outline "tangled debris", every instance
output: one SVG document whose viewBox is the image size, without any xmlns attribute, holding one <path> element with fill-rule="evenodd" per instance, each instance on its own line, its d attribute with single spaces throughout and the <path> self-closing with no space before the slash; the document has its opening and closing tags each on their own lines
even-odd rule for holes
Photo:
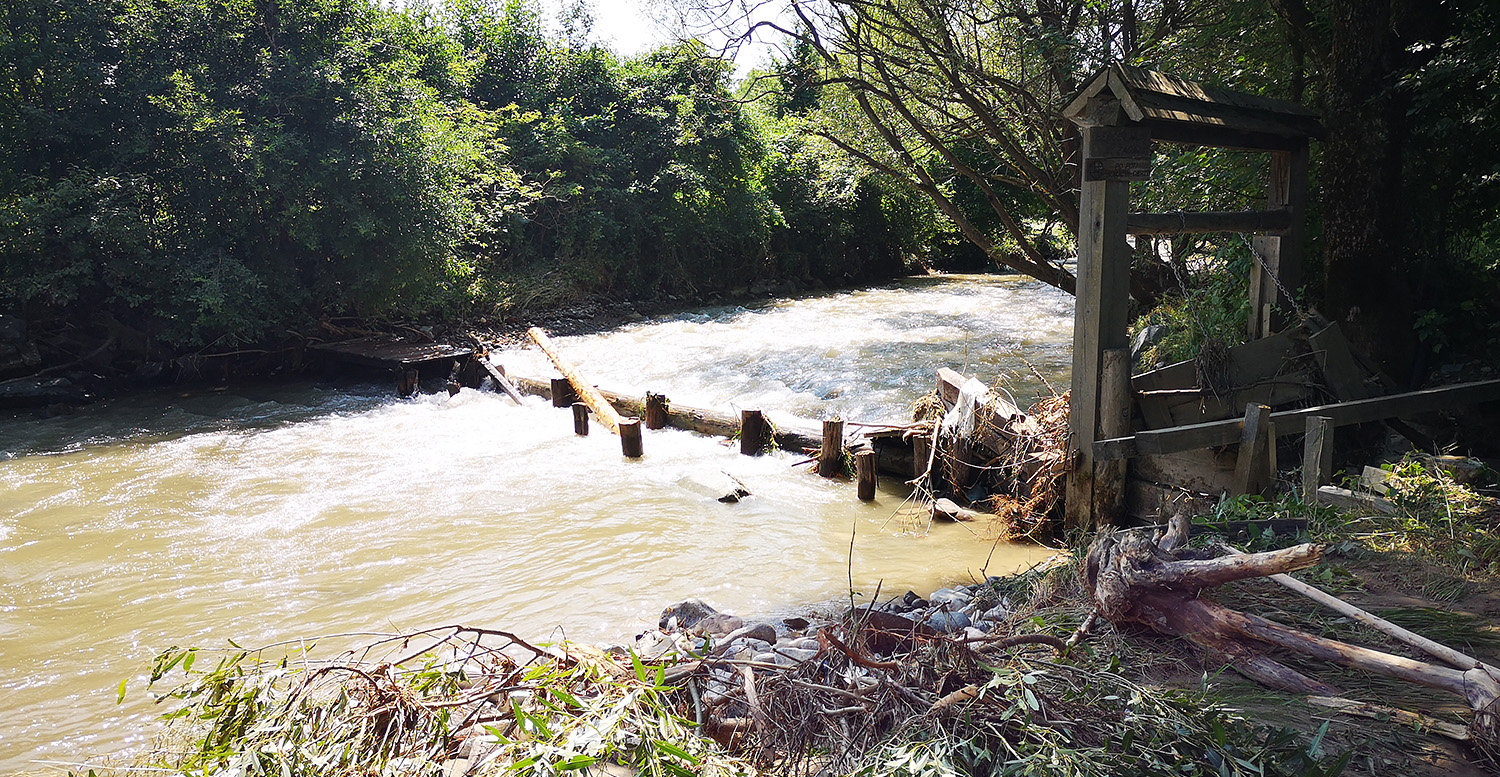
<svg viewBox="0 0 1500 777">
<path fill-rule="evenodd" d="M 910 612 L 909 596 L 854 608 L 818 624 L 789 619 L 798 628 L 771 644 L 766 623 L 744 625 L 725 635 L 706 634 L 681 608 L 663 617 L 678 629 L 651 634 L 671 647 L 649 658 L 634 650 L 532 644 L 504 631 L 457 626 L 395 636 L 323 659 L 284 647 L 227 653 L 211 671 L 195 667 L 196 649 L 163 652 L 151 676 L 155 686 L 179 668 L 189 679 L 163 696 L 182 705 L 169 715 L 187 746 L 157 750 L 149 765 L 182 773 L 458 775 L 590 773 L 687 774 L 1303 774 L 1339 765 L 1299 735 L 1257 727 L 1194 692 L 1155 689 L 1128 679 L 1079 640 L 1079 619 L 1041 625 L 1036 608 L 1065 588 L 1076 593 L 1076 568 L 1065 564 L 974 586 L 968 596 L 1022 596 L 1010 618 L 988 634 L 965 629 L 945 632 L 896 612 Z M 705 614 L 714 629 L 734 625 Z"/>
</svg>

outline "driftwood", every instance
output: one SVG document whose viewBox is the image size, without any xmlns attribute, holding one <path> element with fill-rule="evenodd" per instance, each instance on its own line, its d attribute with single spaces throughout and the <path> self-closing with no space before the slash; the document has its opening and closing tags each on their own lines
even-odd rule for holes
<svg viewBox="0 0 1500 777">
<path fill-rule="evenodd" d="M 528 330 L 528 334 L 535 344 L 545 353 L 555 366 L 568 380 L 577 396 L 593 411 L 599 422 L 613 434 L 620 434 L 621 417 L 609 403 L 590 382 L 586 380 L 578 370 L 557 351 L 544 331 L 538 327 L 533 327 Z"/>
<path fill-rule="evenodd" d="M 477 356 L 477 361 L 489 375 L 496 386 L 512 400 L 517 405 L 525 404 L 516 386 L 508 377 L 502 368 L 495 365 L 490 362 L 487 355 Z"/>
<path fill-rule="evenodd" d="M 1464 698 L 1475 713 L 1470 729 L 1472 739 L 1488 753 L 1500 752 L 1500 675 L 1476 661 L 1465 667 L 1439 666 L 1308 634 L 1254 615 L 1224 607 L 1201 595 L 1204 589 L 1230 581 L 1286 573 L 1311 566 L 1319 560 L 1322 548 L 1309 544 L 1271 552 L 1213 557 L 1183 547 L 1190 522 L 1179 515 L 1159 543 L 1139 530 L 1101 533 L 1089 549 L 1084 571 L 1085 583 L 1101 616 L 1113 622 L 1142 624 L 1161 634 L 1183 638 L 1203 650 L 1211 660 L 1227 664 L 1246 676 L 1271 688 L 1307 695 L 1339 696 L 1338 690 L 1275 661 L 1266 652 L 1276 647 L 1334 663 L 1443 690 Z M 1453 650 L 1444 661 L 1473 661 Z"/>
</svg>

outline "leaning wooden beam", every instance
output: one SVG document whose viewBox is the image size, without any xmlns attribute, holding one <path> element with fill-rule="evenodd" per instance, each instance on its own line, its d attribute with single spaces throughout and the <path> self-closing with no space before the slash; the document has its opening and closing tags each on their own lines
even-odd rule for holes
<svg viewBox="0 0 1500 777">
<path fill-rule="evenodd" d="M 666 424 L 678 429 L 729 438 L 740 434 L 740 416 L 736 413 L 721 412 L 672 403 L 664 410 Z M 774 433 L 776 444 L 783 450 L 805 452 L 818 449 L 821 443 L 821 435 L 809 429 L 777 427 Z M 640 417 L 644 412 L 644 401 L 641 397 L 630 396 L 602 389 L 596 389 L 620 414 Z M 511 380 L 522 393 L 550 399 L 551 391 L 549 381 L 512 374 Z"/>
<path fill-rule="evenodd" d="M 1292 227 L 1292 215 L 1287 209 L 1259 211 L 1152 213 L 1131 213 L 1126 216 L 1126 233 L 1137 235 L 1178 234 L 1197 234 L 1226 232 L 1282 234 Z"/>
<path fill-rule="evenodd" d="M 544 330 L 538 327 L 533 327 L 528 330 L 529 337 L 545 353 L 555 366 L 568 380 L 578 397 L 593 411 L 599 422 L 613 434 L 620 434 L 621 416 L 590 382 L 586 380 L 578 370 L 556 350 Z"/>
<path fill-rule="evenodd" d="M 492 379 L 496 386 L 518 405 L 524 403 L 515 385 L 502 370 L 488 360 L 489 359 L 482 355 L 475 358 Z"/>
<path fill-rule="evenodd" d="M 1307 418 L 1321 416 L 1329 418 L 1331 426 L 1344 426 L 1492 401 L 1500 400 L 1500 378 L 1459 384 L 1373 398 L 1272 413 L 1269 421 L 1276 425 L 1277 434 L 1284 436 L 1303 432 Z M 1102 460 L 1112 460 L 1147 455 L 1158 455 L 1232 444 L 1239 441 L 1244 420 L 1236 418 L 1204 423 L 1137 432 L 1134 436 L 1101 440 L 1094 444 L 1094 458 Z"/>
</svg>

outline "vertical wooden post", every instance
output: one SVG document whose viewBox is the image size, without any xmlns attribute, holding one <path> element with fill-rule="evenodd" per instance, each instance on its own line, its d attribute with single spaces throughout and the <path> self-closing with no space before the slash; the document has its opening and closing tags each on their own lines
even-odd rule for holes
<svg viewBox="0 0 1500 777">
<path fill-rule="evenodd" d="M 925 435 L 916 435 L 911 438 L 913 450 L 913 470 L 912 474 L 914 478 L 921 477 L 927 470 L 928 464 L 931 457 L 930 438 Z"/>
<path fill-rule="evenodd" d="M 855 461 L 857 477 L 857 493 L 859 500 L 868 502 L 874 500 L 876 493 L 876 453 L 872 450 L 860 450 L 855 455 Z"/>
<path fill-rule="evenodd" d="M 623 455 L 628 458 L 640 458 L 643 454 L 643 445 L 640 419 L 626 418 L 619 421 L 619 431 Z"/>
<path fill-rule="evenodd" d="M 408 397 L 417 393 L 419 389 L 419 374 L 417 370 L 410 368 L 404 368 L 398 376 L 397 385 L 397 395 L 401 397 Z"/>
<path fill-rule="evenodd" d="M 843 437 L 844 421 L 836 418 L 823 421 L 823 428 L 822 445 L 817 466 L 818 474 L 827 478 L 839 477 L 845 474 Z"/>
<path fill-rule="evenodd" d="M 564 408 L 571 406 L 578 398 L 567 378 L 551 378 L 550 384 L 553 407 Z"/>
<path fill-rule="evenodd" d="M 1273 330 L 1283 328 L 1288 322 L 1283 312 L 1272 312 L 1280 294 L 1269 273 L 1274 273 L 1290 293 L 1295 293 L 1302 284 L 1302 255 L 1305 239 L 1305 216 L 1307 192 L 1308 146 L 1305 139 L 1296 150 L 1272 152 L 1267 198 L 1267 210 L 1285 209 L 1291 212 L 1291 227 L 1282 235 L 1265 235 L 1252 238 L 1252 248 L 1261 259 L 1265 269 L 1253 268 L 1250 277 L 1248 339 L 1253 340 L 1268 336 Z"/>
<path fill-rule="evenodd" d="M 1234 495 L 1262 493 L 1269 480 L 1268 438 L 1270 409 L 1267 405 L 1248 402 L 1244 419 L 1234 478 Z"/>
<path fill-rule="evenodd" d="M 764 448 L 765 434 L 765 421 L 761 410 L 742 410 L 741 415 L 740 444 L 740 451 L 742 455 L 752 456 L 759 455 Z"/>
<path fill-rule="evenodd" d="M 1131 362 L 1129 348 L 1112 348 L 1102 352 L 1100 380 L 1100 415 L 1098 425 L 1100 439 L 1107 439 L 1130 435 L 1132 406 L 1130 382 Z M 1126 488 L 1127 460 L 1096 462 L 1093 498 L 1093 520 L 1095 528 L 1113 525 L 1120 516 Z"/>
<path fill-rule="evenodd" d="M 667 410 L 669 403 L 668 398 L 664 395 L 648 392 L 645 397 L 643 419 L 646 428 L 655 430 L 665 428 L 667 424 Z"/>
<path fill-rule="evenodd" d="M 1128 180 L 1091 180 L 1089 159 L 1095 133 L 1119 127 L 1083 127 L 1085 146 L 1084 179 L 1081 183 L 1072 383 L 1070 402 L 1070 452 L 1072 465 L 1066 498 L 1066 525 L 1072 529 L 1092 529 L 1095 523 L 1095 464 L 1092 447 L 1099 434 L 1102 353 L 1108 349 L 1128 348 L 1128 320 L 1130 249 L 1125 240 L 1125 221 L 1128 209 L 1129 185 Z M 1106 521 L 1119 511 L 1111 504 Z"/>
<path fill-rule="evenodd" d="M 1307 418 L 1304 442 L 1302 477 L 1302 496 L 1304 503 L 1311 504 L 1315 503 L 1318 488 L 1331 478 L 1333 446 L 1331 437 L 1332 419 L 1328 417 L 1316 416 Z"/>
<path fill-rule="evenodd" d="M 576 435 L 585 436 L 589 435 L 589 410 L 586 404 L 580 402 L 576 402 L 571 405 L 574 423 L 574 430 Z"/>
</svg>

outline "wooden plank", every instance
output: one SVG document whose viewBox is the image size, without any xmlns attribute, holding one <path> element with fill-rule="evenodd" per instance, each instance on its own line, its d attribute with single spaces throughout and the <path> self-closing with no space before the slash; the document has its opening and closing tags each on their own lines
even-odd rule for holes
<svg viewBox="0 0 1500 777">
<path fill-rule="evenodd" d="M 1186 145 L 1207 146 L 1258 151 L 1293 150 L 1306 142 L 1304 138 L 1261 132 L 1253 132 L 1218 126 L 1195 126 L 1167 120 L 1148 119 L 1140 123 L 1151 129 L 1153 140 Z"/>
<path fill-rule="evenodd" d="M 1163 523 L 1173 515 L 1184 513 L 1195 515 L 1212 514 L 1218 497 L 1209 497 L 1156 483 L 1129 477 L 1126 483 L 1126 513 L 1129 517 L 1154 523 Z"/>
<path fill-rule="evenodd" d="M 478 360 L 482 367 L 489 375 L 498 388 L 506 394 L 515 404 L 519 405 L 523 403 L 522 399 L 517 388 L 511 380 L 505 375 L 503 371 L 490 362 L 486 356 L 479 356 Z"/>
<path fill-rule="evenodd" d="M 1233 493 L 1237 495 L 1262 493 L 1269 483 L 1268 448 L 1272 442 L 1268 428 L 1270 408 L 1263 404 L 1248 403 L 1242 424 L 1239 449 L 1237 457 Z"/>
<path fill-rule="evenodd" d="M 1374 495 L 1331 486 L 1323 486 L 1318 489 L 1316 496 L 1318 503 L 1332 506 L 1347 510 L 1359 510 L 1372 511 L 1387 515 L 1393 515 L 1397 512 L 1395 506 L 1388 501 Z"/>
<path fill-rule="evenodd" d="M 1245 405 L 1252 402 L 1278 407 L 1309 398 L 1313 392 L 1311 371 L 1304 369 L 1284 375 L 1258 381 L 1247 386 L 1238 387 L 1222 397 L 1194 393 L 1179 401 L 1164 401 L 1166 414 L 1170 421 L 1169 426 L 1180 426 L 1224 419 L 1239 415 Z"/>
<path fill-rule="evenodd" d="M 1350 402 L 1330 404 L 1273 413 L 1271 418 L 1283 435 L 1300 433 L 1307 417 L 1328 416 L 1335 427 L 1364 423 L 1500 400 L 1500 379 L 1464 383 Z M 1102 440 L 1094 449 L 1094 456 L 1104 459 L 1176 452 L 1231 444 L 1239 439 L 1242 422 L 1239 418 L 1165 429 L 1140 431 L 1131 437 Z"/>
<path fill-rule="evenodd" d="M 1152 149 L 1149 129 L 1136 126 L 1100 126 L 1089 133 L 1087 155 L 1092 158 L 1129 159 L 1150 160 L 1152 156 Z"/>
<path fill-rule="evenodd" d="M 413 342 L 402 338 L 390 336 L 374 336 L 332 343 L 323 343 L 309 346 L 308 350 L 323 354 L 341 361 L 369 366 L 394 369 L 448 359 L 459 359 L 467 357 L 475 353 L 472 348 L 434 342 Z"/>
<path fill-rule="evenodd" d="M 1126 221 L 1126 230 L 1128 234 L 1141 235 L 1200 234 L 1224 232 L 1278 234 L 1289 230 L 1293 221 L 1291 212 L 1280 207 L 1261 211 L 1213 211 L 1162 213 L 1137 212 L 1128 214 Z"/>
<path fill-rule="evenodd" d="M 1150 92 L 1203 102 L 1224 105 L 1302 120 L 1317 121 L 1319 113 L 1299 103 L 1225 89 L 1195 82 L 1150 69 L 1120 64 L 1116 64 L 1119 74 L 1120 82 L 1133 92 Z"/>
<path fill-rule="evenodd" d="M 1359 366 L 1346 339 L 1337 323 L 1332 323 L 1327 327 L 1309 336 L 1308 342 L 1322 371 L 1325 382 L 1337 398 L 1345 401 L 1370 398 L 1377 390 L 1367 382 L 1368 373 Z"/>
<path fill-rule="evenodd" d="M 1231 386 L 1244 385 L 1276 374 L 1294 349 L 1300 330 L 1290 330 L 1264 339 L 1246 343 L 1229 349 L 1230 362 L 1229 379 Z M 1142 392 L 1196 388 L 1196 368 L 1193 360 L 1186 360 L 1134 376 L 1131 383 L 1135 391 Z"/>
<path fill-rule="evenodd" d="M 1131 460 L 1130 469 L 1132 477 L 1181 488 L 1200 493 L 1218 496 L 1229 492 L 1234 486 L 1234 480 L 1236 457 L 1230 450 L 1210 450 L 1187 451 L 1168 454 L 1141 456 Z"/>
<path fill-rule="evenodd" d="M 1326 483 L 1332 474 L 1332 464 L 1333 442 L 1331 433 L 1333 420 L 1325 416 L 1314 416 L 1306 419 L 1305 425 L 1302 476 L 1302 498 L 1305 503 L 1312 504 L 1316 498 L 1317 489 Z"/>
<path fill-rule="evenodd" d="M 1083 176 L 1084 181 L 1145 181 L 1151 178 L 1152 159 L 1106 158 L 1090 158 L 1085 161 Z"/>
</svg>

